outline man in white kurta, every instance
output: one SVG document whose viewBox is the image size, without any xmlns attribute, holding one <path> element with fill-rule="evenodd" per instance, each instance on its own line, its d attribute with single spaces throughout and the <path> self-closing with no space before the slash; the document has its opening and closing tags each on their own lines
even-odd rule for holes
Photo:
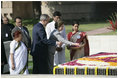
<svg viewBox="0 0 118 79">
<path fill-rule="evenodd" d="M 53 30 L 55 30 L 55 22 L 59 20 L 61 15 L 60 16 L 60 12 L 56 11 L 55 13 L 54 11 L 53 17 L 53 21 L 47 24 L 46 29 L 47 39 L 49 39 L 50 35 Z M 62 47 L 62 51 L 58 52 L 60 51 L 55 51 L 54 60 L 54 66 L 55 66 L 59 64 L 65 63 L 65 44 L 64 44 L 60 47 Z M 65 28 L 64 26 L 64 30 L 61 31 L 61 35 L 64 36 L 62 37 L 66 39 L 66 35 Z"/>
</svg>

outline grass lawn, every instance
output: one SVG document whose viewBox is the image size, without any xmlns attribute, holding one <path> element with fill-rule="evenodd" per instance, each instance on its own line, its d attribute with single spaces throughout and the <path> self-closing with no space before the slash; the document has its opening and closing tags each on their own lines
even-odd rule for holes
<svg viewBox="0 0 118 79">
<path fill-rule="evenodd" d="M 108 27 L 109 25 L 109 23 L 92 23 L 90 24 L 81 24 L 79 27 L 80 32 L 81 31 L 86 31 L 84 32 L 94 30 L 99 28 Z M 65 25 L 66 31 L 66 33 L 68 33 L 72 31 L 72 25 Z M 32 32 L 33 24 L 29 24 L 31 25 L 27 25 L 27 27 L 30 33 L 31 36 L 32 34 Z"/>
<path fill-rule="evenodd" d="M 92 23 L 88 24 L 80 24 L 79 29 L 81 31 L 86 31 L 84 32 L 94 30 L 100 28 L 108 27 L 109 25 L 109 23 Z M 66 34 L 67 33 L 72 31 L 72 25 L 65 25 L 66 30 Z"/>
<path fill-rule="evenodd" d="M 84 32 L 94 30 L 100 28 L 108 27 L 109 25 L 109 23 L 92 23 L 88 24 L 80 24 L 79 29 L 81 31 L 86 31 Z M 72 31 L 72 25 L 65 25 L 66 33 L 67 34 Z M 27 27 L 30 33 L 31 38 L 32 36 L 32 32 L 33 24 L 28 24 Z"/>
<path fill-rule="evenodd" d="M 30 74 L 32 74 L 33 64 L 33 62 L 32 61 L 28 61 L 28 67 L 31 67 L 29 68 L 28 69 Z"/>
<path fill-rule="evenodd" d="M 109 23 L 92 23 L 88 24 L 80 24 L 80 29 L 79 27 L 80 31 L 86 31 L 84 32 L 94 30 L 99 28 L 108 27 L 109 25 Z M 34 23 L 32 25 L 30 21 L 30 23 L 26 20 L 27 23 L 25 23 L 25 20 L 24 23 L 26 24 L 29 31 L 31 37 L 32 39 L 32 30 Z M 29 55 L 29 58 L 30 62 L 29 60 L 28 64 L 30 68 L 29 67 L 29 72 L 32 73 L 32 66 L 33 68 L 32 59 L 31 61 L 32 57 L 33 56 Z M 70 61 L 70 56 L 69 49 L 68 51 L 66 48 L 65 53 L 66 62 Z M 69 34 L 67 33 L 71 32 L 72 28 L 72 25 L 65 25 L 66 30 L 66 34 Z M 101 35 L 116 35 L 117 34 L 116 30 L 115 32 L 106 33 L 102 34 L 98 34 Z M 32 21 L 32 20 L 31 19 L 31 21 Z M 28 23 L 30 24 L 27 24 Z"/>
</svg>

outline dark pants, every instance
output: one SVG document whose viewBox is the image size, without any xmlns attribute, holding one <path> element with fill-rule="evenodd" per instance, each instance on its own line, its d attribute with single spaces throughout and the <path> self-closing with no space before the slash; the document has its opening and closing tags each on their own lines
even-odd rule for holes
<svg viewBox="0 0 118 79">
<path fill-rule="evenodd" d="M 38 56 L 33 56 L 33 74 L 49 74 L 49 70 L 48 63 L 47 59 L 42 58 Z"/>
<path fill-rule="evenodd" d="M 1 74 L 3 74 L 4 66 L 5 65 L 1 65 Z"/>
<path fill-rule="evenodd" d="M 54 56 L 51 52 L 48 57 L 48 62 L 49 70 L 49 74 L 53 74 L 54 61 Z"/>
</svg>

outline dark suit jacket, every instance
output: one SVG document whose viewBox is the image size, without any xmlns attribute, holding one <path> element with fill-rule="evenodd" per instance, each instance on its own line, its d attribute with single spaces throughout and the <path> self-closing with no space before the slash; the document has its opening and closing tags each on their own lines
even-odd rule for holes
<svg viewBox="0 0 118 79">
<path fill-rule="evenodd" d="M 31 52 L 32 56 L 34 54 L 40 54 L 38 53 L 42 54 L 43 53 L 44 55 L 45 50 L 47 51 L 48 49 L 47 50 L 48 45 L 56 46 L 54 45 L 56 45 L 56 41 L 48 40 L 47 37 L 45 30 L 45 29 L 41 23 L 36 23 L 38 24 L 34 25 L 33 30 L 32 34 L 33 32 L 32 36 L 33 40 Z M 40 51 L 42 52 L 39 52 Z M 45 48 L 46 48 L 46 49 L 45 49 Z"/>
<path fill-rule="evenodd" d="M 1 27 L 1 35 L 4 43 L 4 41 L 9 41 L 13 40 L 11 34 L 12 30 L 14 27 L 14 25 L 12 24 L 2 24 Z M 7 33 L 7 37 L 6 35 Z"/>
<path fill-rule="evenodd" d="M 31 48 L 31 37 L 30 37 L 28 29 L 26 27 L 22 26 L 25 31 L 26 33 L 27 31 L 27 35 L 23 33 L 20 28 L 16 26 L 12 31 L 11 36 L 12 34 L 12 39 L 13 37 L 13 33 L 14 33 L 19 30 L 20 31 L 22 32 L 22 42 L 26 45 L 27 48 Z"/>
<path fill-rule="evenodd" d="M 47 37 L 46 34 L 45 29 L 41 23 L 36 23 L 38 24 L 34 25 L 33 30 L 33 35 L 32 33 L 33 41 L 31 50 L 31 54 L 33 57 L 33 74 L 45 74 L 49 73 L 48 58 L 49 54 L 48 53 L 48 46 L 50 45 L 55 46 L 56 45 L 56 41 L 48 40 L 47 41 Z"/>
</svg>

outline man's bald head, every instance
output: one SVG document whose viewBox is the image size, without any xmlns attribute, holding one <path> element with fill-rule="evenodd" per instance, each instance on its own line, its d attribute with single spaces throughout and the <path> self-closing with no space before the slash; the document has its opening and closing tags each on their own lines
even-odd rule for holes
<svg viewBox="0 0 118 79">
<path fill-rule="evenodd" d="M 3 17 L 2 20 L 3 20 L 3 24 L 8 24 L 9 23 L 9 19 L 7 17 Z"/>
</svg>

